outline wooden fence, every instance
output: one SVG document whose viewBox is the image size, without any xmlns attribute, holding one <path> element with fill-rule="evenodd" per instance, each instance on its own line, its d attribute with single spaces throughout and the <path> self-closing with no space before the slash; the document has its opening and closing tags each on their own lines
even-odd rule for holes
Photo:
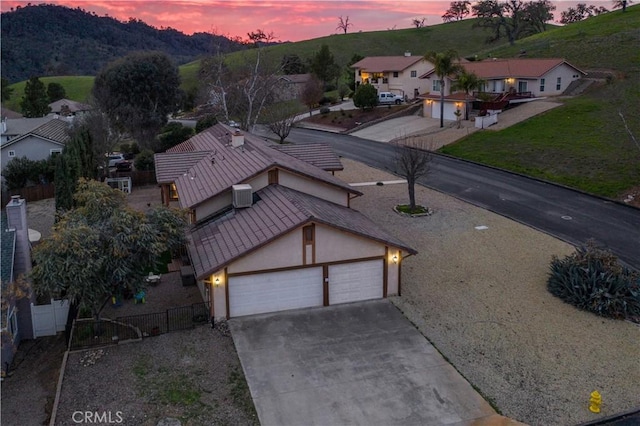
<svg viewBox="0 0 640 426">
<path fill-rule="evenodd" d="M 5 206 L 13 195 L 19 195 L 28 202 L 32 202 L 56 197 L 55 196 L 55 183 L 47 183 L 8 191 L 3 190 L 1 195 L 2 199 L 2 207 Z M 150 171 L 142 171 L 120 172 L 116 173 L 114 177 L 131 177 L 133 187 L 151 185 L 156 184 L 155 170 Z"/>
</svg>

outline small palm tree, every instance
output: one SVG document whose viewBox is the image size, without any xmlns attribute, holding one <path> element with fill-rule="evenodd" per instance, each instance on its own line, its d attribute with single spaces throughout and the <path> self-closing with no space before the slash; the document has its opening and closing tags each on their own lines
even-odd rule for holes
<svg viewBox="0 0 640 426">
<path fill-rule="evenodd" d="M 472 90 L 476 90 L 480 88 L 485 84 L 485 80 L 481 79 L 474 73 L 464 69 L 458 73 L 456 81 L 453 84 L 452 90 L 459 90 L 464 91 L 467 96 L 465 98 L 465 103 L 468 105 L 465 105 L 465 120 L 469 120 L 468 96 Z"/>
<path fill-rule="evenodd" d="M 456 51 L 452 50 L 449 50 L 445 52 L 429 52 L 423 57 L 434 65 L 434 70 L 439 79 L 440 83 L 440 128 L 444 127 L 444 120 L 443 116 L 444 112 L 444 102 L 445 78 L 446 76 L 458 73 L 463 70 L 462 66 L 458 63 L 459 57 Z"/>
</svg>

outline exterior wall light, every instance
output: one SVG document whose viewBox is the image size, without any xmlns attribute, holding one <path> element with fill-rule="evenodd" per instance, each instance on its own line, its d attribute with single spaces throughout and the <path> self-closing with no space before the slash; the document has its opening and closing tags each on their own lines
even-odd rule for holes
<svg viewBox="0 0 640 426">
<path fill-rule="evenodd" d="M 398 255 L 393 255 L 392 260 L 394 264 L 397 264 L 398 262 Z"/>
</svg>

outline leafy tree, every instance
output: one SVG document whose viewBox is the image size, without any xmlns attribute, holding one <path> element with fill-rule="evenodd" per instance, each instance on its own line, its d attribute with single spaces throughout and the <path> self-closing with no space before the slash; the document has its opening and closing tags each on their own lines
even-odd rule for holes
<svg viewBox="0 0 640 426">
<path fill-rule="evenodd" d="M 411 211 L 416 211 L 415 190 L 415 185 L 418 179 L 427 175 L 430 171 L 430 166 L 432 159 L 432 154 L 421 146 L 421 144 L 413 140 L 408 140 L 403 143 L 397 143 L 395 146 L 395 159 L 397 169 L 400 175 L 406 178 L 408 186 L 409 206 Z"/>
<path fill-rule="evenodd" d="M 559 22 L 563 24 L 568 24 L 578 22 L 593 16 L 608 12 L 608 10 L 602 6 L 598 7 L 591 5 L 587 6 L 586 4 L 582 3 L 578 3 L 575 8 L 570 7 L 565 11 L 561 11 L 561 18 Z"/>
<path fill-rule="evenodd" d="M 622 8 L 623 12 L 626 12 L 626 8 L 628 4 L 632 4 L 633 2 L 630 0 L 614 0 L 614 6 L 613 6 L 615 9 Z"/>
<path fill-rule="evenodd" d="M 350 92 L 350 88 L 345 84 L 340 84 L 340 85 L 338 88 L 338 95 L 340 99 L 340 101 L 343 101 L 346 95 L 347 96 Z"/>
<path fill-rule="evenodd" d="M 310 66 L 311 71 L 315 75 L 326 85 L 326 84 L 339 76 L 339 68 L 335 61 L 334 57 L 329 48 L 326 44 L 323 44 L 318 52 L 313 57 Z"/>
<path fill-rule="evenodd" d="M 136 292 L 143 289 L 145 272 L 156 267 L 161 254 L 185 242 L 184 232 L 187 224 L 184 212 L 164 207 L 158 207 L 144 214 L 127 206 L 124 193 L 97 181 L 79 180 L 77 193 L 73 196 L 77 207 L 62 214 L 53 229 L 52 235 L 41 242 L 33 251 L 35 265 L 31 273 L 36 294 L 51 297 L 66 297 L 81 308 L 90 309 L 97 320 L 101 309 L 107 297 L 121 293 L 127 288 Z"/>
<path fill-rule="evenodd" d="M 523 36 L 538 32 L 544 31 L 544 22 L 554 18 L 551 12 L 554 8 L 550 2 L 546 0 L 541 0 L 526 3 L 522 0 L 507 0 L 503 3 L 498 0 L 482 0 L 472 6 L 473 15 L 478 18 L 475 27 L 489 28 L 493 31 L 493 35 L 489 37 L 488 41 L 492 42 L 498 40 L 503 37 L 506 37 L 512 46 L 515 41 Z"/>
<path fill-rule="evenodd" d="M 84 130 L 76 132 L 66 145 L 56 164 L 55 179 L 56 186 L 55 188 L 56 210 L 63 211 L 70 210 L 73 206 L 73 196 L 76 190 L 78 179 L 83 178 L 91 179 L 96 177 L 97 168 L 92 145 L 92 139 L 89 131 L 85 129 Z"/>
<path fill-rule="evenodd" d="M 80 133 L 88 132 L 91 139 L 91 144 L 93 151 L 93 155 L 97 167 L 101 167 L 106 170 L 108 163 L 107 154 L 114 151 L 116 146 L 120 145 L 124 138 L 123 133 L 113 125 L 105 113 L 95 108 L 74 119 L 71 131 L 71 138 Z"/>
<path fill-rule="evenodd" d="M 43 117 L 51 111 L 50 107 L 47 105 L 50 104 L 44 84 L 40 81 L 38 77 L 31 77 L 26 83 L 23 96 L 20 105 L 24 116 L 28 118 L 39 117 Z"/>
<path fill-rule="evenodd" d="M 324 93 L 323 88 L 322 82 L 313 74 L 310 79 L 307 80 L 301 92 L 300 99 L 302 103 L 308 107 L 310 116 L 312 115 L 312 111 L 315 106 L 319 103 L 322 98 Z"/>
<path fill-rule="evenodd" d="M 197 120 L 195 129 L 195 133 L 199 133 L 205 130 L 218 123 L 218 121 L 215 115 L 211 114 Z"/>
<path fill-rule="evenodd" d="M 3 77 L 2 79 L 1 77 L 1 102 L 5 102 L 9 100 L 11 97 L 13 93 L 14 89 L 10 87 L 9 88 L 10 84 L 9 80 Z"/>
<path fill-rule="evenodd" d="M 349 22 L 349 17 L 348 15 L 345 19 L 341 16 L 340 15 L 338 25 L 336 29 L 339 30 L 343 31 L 344 34 L 346 34 L 348 30 L 349 27 L 353 26 L 353 24 Z"/>
<path fill-rule="evenodd" d="M 443 21 L 446 22 L 458 21 L 463 19 L 469 15 L 471 2 L 467 0 L 460 1 L 454 1 L 450 3 L 450 7 L 442 16 Z"/>
<path fill-rule="evenodd" d="M 453 49 L 445 52 L 429 52 L 423 57 L 434 65 L 434 69 L 440 83 L 440 128 L 444 127 L 444 111 L 445 77 L 462 71 L 463 70 L 462 66 L 458 63 L 459 57 L 457 53 Z"/>
<path fill-rule="evenodd" d="M 357 53 L 353 54 L 350 60 L 345 68 L 346 80 L 348 86 L 352 91 L 356 91 L 356 82 L 354 69 L 350 67 L 356 63 L 365 58 Z"/>
<path fill-rule="evenodd" d="M 178 122 L 170 122 L 161 130 L 161 134 L 158 136 L 159 142 L 159 147 L 158 152 L 163 152 L 178 144 L 187 140 L 194 134 L 194 130 L 192 128 L 184 126 Z"/>
<path fill-rule="evenodd" d="M 120 130 L 129 132 L 142 146 L 151 147 L 159 130 L 166 124 L 168 114 L 176 110 L 180 99 L 180 77 L 177 68 L 166 54 L 158 52 L 137 52 L 111 63 L 99 73 L 94 82 L 93 95 L 99 108 L 107 115 L 112 123 Z"/>
<path fill-rule="evenodd" d="M 268 129 L 278 136 L 280 140 L 279 142 L 283 143 L 288 136 L 297 116 L 299 111 L 297 102 L 279 102 L 281 103 L 271 105 L 265 112 L 265 119 Z"/>
<path fill-rule="evenodd" d="M 377 91 L 375 87 L 369 84 L 360 84 L 356 90 L 353 97 L 354 106 L 361 108 L 364 112 L 364 110 L 374 108 L 378 103 L 378 98 Z"/>
<path fill-rule="evenodd" d="M 303 74 L 307 72 L 307 68 L 305 63 L 301 59 L 298 55 L 294 53 L 295 54 L 285 54 L 282 59 L 281 64 L 282 69 L 283 73 L 287 75 L 298 74 Z"/>
<path fill-rule="evenodd" d="M 136 170 L 148 171 L 154 169 L 154 164 L 155 164 L 153 151 L 147 149 L 140 152 L 135 158 L 134 163 Z"/>
<path fill-rule="evenodd" d="M 479 78 L 475 73 L 466 71 L 464 68 L 458 73 L 452 88 L 454 90 L 460 90 L 464 91 L 466 95 L 468 95 L 474 90 L 480 89 L 485 82 L 485 80 Z M 465 119 L 468 120 L 469 118 L 469 101 L 467 96 L 466 102 L 467 106 L 465 109 Z"/>
<path fill-rule="evenodd" d="M 58 100 L 62 99 L 66 97 L 66 92 L 64 88 L 60 83 L 52 82 L 47 85 L 47 95 L 49 99 L 49 103 L 52 103 Z"/>
</svg>

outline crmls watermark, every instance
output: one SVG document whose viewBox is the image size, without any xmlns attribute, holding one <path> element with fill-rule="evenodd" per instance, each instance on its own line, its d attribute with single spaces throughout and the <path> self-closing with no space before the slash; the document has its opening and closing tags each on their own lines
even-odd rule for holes
<svg viewBox="0 0 640 426">
<path fill-rule="evenodd" d="M 77 424 L 120 424 L 124 422 L 123 413 L 120 411 L 113 412 L 109 411 L 98 412 L 88 411 L 74 411 L 72 415 L 72 421 Z"/>
</svg>

